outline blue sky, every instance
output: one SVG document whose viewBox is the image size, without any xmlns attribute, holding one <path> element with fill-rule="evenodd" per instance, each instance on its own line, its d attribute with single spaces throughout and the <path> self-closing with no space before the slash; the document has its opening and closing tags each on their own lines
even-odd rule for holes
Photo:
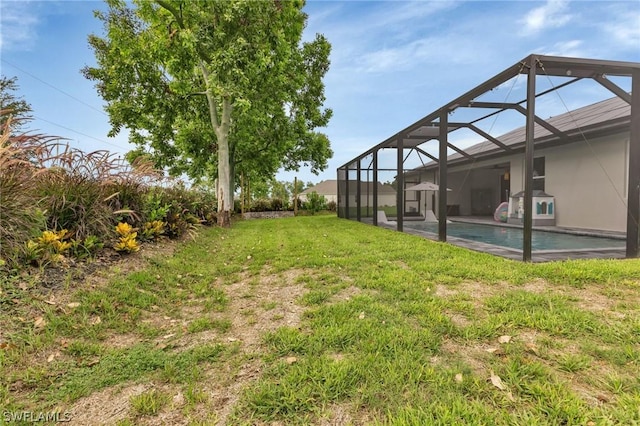
<svg viewBox="0 0 640 426">
<path fill-rule="evenodd" d="M 279 180 L 301 179 L 316 182 L 325 179 L 335 179 L 337 167 L 422 117 L 532 53 L 640 62 L 640 1 L 450 1 L 308 1 L 305 9 L 309 16 L 306 37 L 322 32 L 332 44 L 331 67 L 325 79 L 327 105 L 335 113 L 325 132 L 331 140 L 334 154 L 327 169 L 317 177 L 304 167 L 298 172 L 278 173 Z M 89 33 L 101 34 L 101 23 L 93 17 L 93 10 L 105 7 L 101 1 L 22 1 L 1 0 L 0 5 L 0 70 L 4 76 L 17 76 L 21 95 L 32 105 L 35 118 L 30 127 L 43 133 L 67 137 L 71 144 L 86 151 L 102 149 L 123 153 L 131 149 L 125 133 L 108 139 L 109 124 L 100 99 L 92 85 L 79 74 L 82 66 L 94 64 L 94 57 L 86 42 Z M 583 85 L 547 108 L 549 116 L 612 96 L 601 88 Z M 508 118 L 492 124 L 492 134 L 497 135 L 514 127 Z M 519 97 L 517 90 L 522 85 L 515 81 L 505 96 Z"/>
</svg>

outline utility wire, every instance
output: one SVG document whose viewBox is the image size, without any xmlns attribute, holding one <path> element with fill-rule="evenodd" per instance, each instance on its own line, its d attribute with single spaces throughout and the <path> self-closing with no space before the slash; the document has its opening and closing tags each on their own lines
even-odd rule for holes
<svg viewBox="0 0 640 426">
<path fill-rule="evenodd" d="M 112 143 L 92 136 L 78 131 L 65 126 L 42 118 L 34 115 L 33 117 L 37 119 L 42 121 L 64 129 L 75 133 L 94 140 L 107 145 L 117 148 L 121 150 L 126 150 L 126 148 L 116 145 Z"/>
<path fill-rule="evenodd" d="M 109 117 L 104 111 L 100 110 L 76 97 L 55 86 L 27 71 L 10 62 L 3 58 L 0 58 L 1 61 L 27 75 L 47 86 L 80 103 L 91 109 L 100 113 L 105 116 Z M 125 150 L 127 149 L 112 143 L 78 131 L 63 125 L 50 121 L 38 116 L 32 115 L 33 119 L 34 118 L 53 125 L 80 135 L 119 149 L 120 150 Z"/>
<path fill-rule="evenodd" d="M 95 111 L 96 111 L 106 116 L 108 116 L 104 111 L 97 108 L 81 100 L 59 88 L 45 81 L 31 73 L 19 67 L 3 58 L 0 58 L 1 61 L 25 74 L 26 74 L 45 85 L 84 105 Z"/>
</svg>

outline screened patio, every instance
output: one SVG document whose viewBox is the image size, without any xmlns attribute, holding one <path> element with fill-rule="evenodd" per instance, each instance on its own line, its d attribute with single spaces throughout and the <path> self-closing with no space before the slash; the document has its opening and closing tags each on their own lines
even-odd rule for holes
<svg viewBox="0 0 640 426">
<path fill-rule="evenodd" d="M 495 209 L 502 203 L 509 204 L 509 218 L 522 233 L 522 249 L 507 256 L 524 260 L 549 260 L 552 250 L 542 250 L 537 254 L 532 244 L 534 230 L 608 234 L 624 241 L 621 248 L 603 257 L 639 257 L 640 179 L 640 63 L 531 55 L 391 136 L 337 169 L 339 217 L 421 234 L 413 224 L 437 217 L 432 231 L 439 241 L 465 245 L 464 238 L 449 236 L 448 227 L 459 221 L 490 222 Z M 534 199 L 544 189 L 546 172 L 547 188 L 556 191 L 558 221 L 575 225 L 571 230 L 538 221 L 542 204 Z M 579 147 L 584 158 L 577 167 L 583 167 L 574 174 L 571 170 L 560 171 L 564 160 L 568 170 L 574 147 Z M 575 194 L 594 198 L 586 204 L 583 222 L 575 211 Z M 584 91 L 598 94 L 600 101 L 575 106 Z M 406 189 L 423 182 L 436 184 L 436 190 L 416 191 Z M 583 250 L 577 257 L 599 257 L 595 250 Z M 492 246 L 468 247 L 491 252 Z M 518 208 L 513 196 L 521 191 Z M 495 245 L 494 254 L 503 255 Z M 592 177 L 597 184 L 588 183 Z"/>
</svg>

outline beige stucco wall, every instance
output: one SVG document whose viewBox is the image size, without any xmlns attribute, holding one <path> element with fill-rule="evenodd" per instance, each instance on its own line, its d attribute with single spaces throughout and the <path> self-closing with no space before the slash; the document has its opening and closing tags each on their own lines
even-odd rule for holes
<svg viewBox="0 0 640 426">
<path fill-rule="evenodd" d="M 556 197 L 556 226 L 619 231 L 626 231 L 626 214 L 628 146 L 629 135 L 626 133 L 604 138 L 583 142 L 551 148 L 537 150 L 534 156 L 545 156 L 545 192 Z M 524 189 L 524 157 L 520 157 L 511 159 L 511 190 L 514 194 Z"/>
<path fill-rule="evenodd" d="M 328 202 L 332 201 L 337 202 L 337 194 L 321 194 L 319 195 L 324 195 L 325 198 L 327 202 Z M 305 202 L 307 201 L 307 194 L 299 194 L 298 197 L 300 201 Z"/>
</svg>

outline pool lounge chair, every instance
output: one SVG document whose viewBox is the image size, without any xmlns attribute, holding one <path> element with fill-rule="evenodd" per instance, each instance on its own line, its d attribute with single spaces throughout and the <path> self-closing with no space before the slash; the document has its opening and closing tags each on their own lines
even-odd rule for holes
<svg viewBox="0 0 640 426">
<path fill-rule="evenodd" d="M 394 221 L 389 221 L 386 216 L 386 213 L 383 211 L 378 211 L 377 214 L 377 220 L 378 224 L 389 225 L 394 225 L 397 223 Z"/>
<path fill-rule="evenodd" d="M 427 222 L 431 222 L 435 223 L 439 221 L 438 220 L 432 210 L 427 210 L 425 214 L 425 218 L 424 221 Z"/>
</svg>

